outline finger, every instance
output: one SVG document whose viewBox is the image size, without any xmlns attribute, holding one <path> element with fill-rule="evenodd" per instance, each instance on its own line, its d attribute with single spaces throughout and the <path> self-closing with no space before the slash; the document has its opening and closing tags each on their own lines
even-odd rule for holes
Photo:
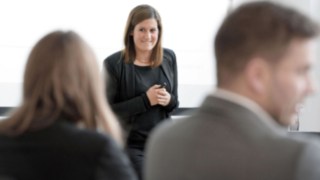
<svg viewBox="0 0 320 180">
<path fill-rule="evenodd" d="M 157 98 L 158 102 L 165 102 L 165 98 L 163 97 L 159 97 Z"/>
<path fill-rule="evenodd" d="M 152 88 L 157 89 L 158 89 L 162 86 L 158 84 L 156 84 L 152 86 Z"/>
<path fill-rule="evenodd" d="M 159 104 L 163 106 L 164 104 L 165 106 L 165 101 L 160 101 Z"/>
<path fill-rule="evenodd" d="M 165 91 L 160 90 L 159 92 L 158 90 L 158 94 L 163 96 L 167 96 L 168 93 Z"/>
<path fill-rule="evenodd" d="M 159 95 L 158 93 L 157 97 L 160 101 L 161 98 L 161 100 L 165 100 L 169 98 L 168 97 L 164 95 Z"/>
</svg>

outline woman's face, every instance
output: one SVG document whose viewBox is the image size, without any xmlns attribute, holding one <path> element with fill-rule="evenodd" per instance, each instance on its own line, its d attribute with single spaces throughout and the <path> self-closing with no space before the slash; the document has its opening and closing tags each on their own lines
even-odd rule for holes
<svg viewBox="0 0 320 180">
<path fill-rule="evenodd" d="M 149 18 L 151 19 L 147 19 L 139 23 L 135 26 L 133 31 L 131 34 L 133 37 L 134 42 L 136 51 L 139 52 L 145 52 L 152 51 L 152 50 L 155 46 L 158 40 L 158 37 L 159 33 L 157 21 L 153 18 Z"/>
</svg>

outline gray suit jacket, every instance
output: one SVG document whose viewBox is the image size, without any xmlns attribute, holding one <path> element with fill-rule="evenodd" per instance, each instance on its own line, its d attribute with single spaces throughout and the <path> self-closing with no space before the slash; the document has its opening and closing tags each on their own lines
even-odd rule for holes
<svg viewBox="0 0 320 180">
<path fill-rule="evenodd" d="M 294 137 L 288 134 L 285 129 L 274 123 L 262 118 L 250 110 L 238 104 L 216 97 L 208 96 L 195 114 L 190 117 L 172 122 L 167 122 L 158 127 L 153 133 L 148 143 L 145 168 L 145 174 L 146 180 L 320 180 L 320 147 L 315 140 L 306 139 L 305 137 Z"/>
</svg>

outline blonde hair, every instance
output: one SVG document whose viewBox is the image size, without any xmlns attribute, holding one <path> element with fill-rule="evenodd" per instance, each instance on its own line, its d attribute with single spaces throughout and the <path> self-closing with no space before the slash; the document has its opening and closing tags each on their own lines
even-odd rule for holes
<svg viewBox="0 0 320 180">
<path fill-rule="evenodd" d="M 49 126 L 57 120 L 62 119 L 76 123 L 82 123 L 85 128 L 97 130 L 101 128 L 117 141 L 121 144 L 122 142 L 120 126 L 109 106 L 106 102 L 102 78 L 100 74 L 96 58 L 92 50 L 82 38 L 76 33 L 72 31 L 65 32 L 61 31 L 55 31 L 42 38 L 34 47 L 29 55 L 25 70 L 23 88 L 23 100 L 21 106 L 14 110 L 8 119 L 1 121 L 0 128 L 1 132 L 11 135 L 18 135 L 26 131 L 31 131 L 44 128 Z"/>
</svg>

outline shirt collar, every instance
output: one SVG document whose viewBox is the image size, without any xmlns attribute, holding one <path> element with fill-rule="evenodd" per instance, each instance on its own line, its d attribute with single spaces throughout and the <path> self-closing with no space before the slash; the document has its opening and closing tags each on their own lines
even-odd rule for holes
<svg viewBox="0 0 320 180">
<path fill-rule="evenodd" d="M 218 97 L 218 98 L 226 100 L 242 106 L 246 108 L 256 114 L 256 115 L 261 118 L 258 118 L 270 127 L 276 128 L 274 127 L 282 128 L 271 116 L 256 103 L 252 100 L 246 97 L 224 89 L 218 88 L 212 94 L 211 92 L 211 96 Z"/>
</svg>

